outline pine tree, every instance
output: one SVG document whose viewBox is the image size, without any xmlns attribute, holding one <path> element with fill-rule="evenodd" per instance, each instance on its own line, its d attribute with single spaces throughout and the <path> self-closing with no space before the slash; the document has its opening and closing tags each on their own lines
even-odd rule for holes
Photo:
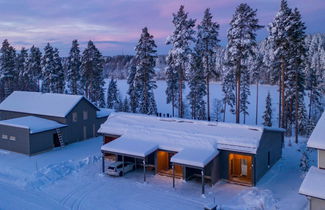
<svg viewBox="0 0 325 210">
<path fill-rule="evenodd" d="M 207 119 L 205 106 L 205 102 L 203 98 L 206 94 L 206 86 L 205 79 L 204 70 L 202 67 L 202 62 L 200 54 L 197 52 L 197 48 L 195 48 L 196 53 L 191 56 L 191 65 L 190 69 L 188 73 L 188 86 L 190 90 L 188 96 L 187 96 L 191 110 L 191 113 L 192 119 L 198 119 L 202 120 Z"/>
<path fill-rule="evenodd" d="M 81 63 L 80 76 L 81 74 L 81 83 L 84 90 L 85 96 L 92 102 L 99 107 L 105 107 L 104 92 L 104 86 L 103 65 L 104 61 L 101 54 L 92 41 L 89 41 L 87 47 L 83 52 Z"/>
<path fill-rule="evenodd" d="M 255 110 L 256 108 L 255 121 L 256 126 L 258 123 L 258 117 L 259 99 L 259 85 L 261 74 L 263 71 L 265 67 L 262 53 L 261 52 L 257 52 L 259 53 L 256 53 L 253 61 L 252 70 L 252 79 L 255 81 L 256 85 L 256 105 Z"/>
<path fill-rule="evenodd" d="M 269 26 L 269 33 L 268 42 L 272 49 L 273 50 L 272 55 L 272 65 L 275 72 L 274 74 L 278 74 L 278 79 L 280 99 L 279 122 L 280 122 L 279 127 L 285 128 L 286 122 L 285 116 L 287 115 L 286 110 L 288 110 L 287 106 L 285 103 L 286 96 L 285 95 L 286 88 L 285 81 L 287 77 L 287 69 L 290 65 L 289 56 L 290 43 L 289 36 L 289 31 L 292 26 L 292 10 L 289 8 L 286 0 L 281 0 L 281 4 L 280 9 L 276 15 L 273 21 Z"/>
<path fill-rule="evenodd" d="M 36 83 L 36 85 L 35 89 L 30 89 L 33 91 L 39 91 L 40 89 L 40 81 L 42 78 L 42 68 L 41 64 L 42 54 L 38 47 L 33 46 L 30 48 L 30 52 L 28 58 L 28 64 L 27 68 L 31 78 L 31 83 L 34 85 L 30 85 L 33 87 Z"/>
<path fill-rule="evenodd" d="M 18 83 L 18 90 L 28 91 L 30 90 L 34 90 L 36 86 L 32 82 L 31 74 L 30 73 L 28 67 L 28 51 L 23 47 L 20 52 L 21 53 L 17 54 L 16 61 L 15 66 L 16 64 L 16 71 L 18 75 L 18 81 L 14 81 Z"/>
<path fill-rule="evenodd" d="M 42 86 L 41 90 L 46 93 L 55 91 L 54 90 L 55 84 L 55 73 L 54 75 L 55 69 L 55 63 L 53 55 L 54 53 L 53 47 L 48 43 L 47 44 L 44 49 L 44 54 L 42 60 Z"/>
<path fill-rule="evenodd" d="M 235 98 L 235 77 L 233 69 L 229 69 L 225 77 L 224 78 L 222 85 L 222 90 L 224 94 L 223 100 L 224 104 L 224 113 L 223 120 L 225 123 L 226 117 L 227 105 L 229 105 L 230 109 L 230 110 L 233 114 L 235 112 L 234 108 L 236 96 Z"/>
<path fill-rule="evenodd" d="M 240 4 L 236 9 L 234 16 L 230 23 L 230 28 L 228 31 L 228 44 L 227 49 L 228 57 L 228 61 L 227 65 L 231 68 L 233 68 L 236 80 L 236 123 L 240 123 L 240 116 L 241 94 L 242 93 L 241 86 L 242 74 L 248 71 L 248 63 L 247 61 L 249 57 L 254 55 L 253 49 L 256 45 L 256 31 L 263 26 L 258 25 L 258 20 L 256 17 L 256 11 L 251 8 L 246 4 Z"/>
<path fill-rule="evenodd" d="M 154 41 L 153 36 L 149 34 L 148 30 L 145 26 L 142 30 L 141 37 L 135 49 L 136 53 L 135 57 L 136 63 L 136 72 L 134 78 L 135 90 L 138 94 L 138 102 L 139 112 L 145 114 L 156 114 L 157 112 L 156 104 L 155 103 L 153 90 L 157 88 L 156 81 L 154 80 L 155 74 L 155 69 L 154 71 L 155 63 L 155 59 L 157 58 L 156 51 L 156 45 Z"/>
<path fill-rule="evenodd" d="M 139 97 L 137 92 L 136 91 L 134 78 L 135 78 L 136 71 L 136 67 L 134 66 L 132 66 L 129 70 L 129 72 L 127 82 L 129 86 L 128 93 L 130 100 L 130 112 L 135 113 L 137 112 L 138 102 L 138 97 Z"/>
<path fill-rule="evenodd" d="M 123 112 L 130 112 L 130 110 L 129 101 L 127 97 L 125 97 L 123 103 Z"/>
<path fill-rule="evenodd" d="M 15 86 L 14 82 L 17 78 L 18 76 L 15 70 L 15 60 L 16 54 L 15 50 L 9 43 L 7 39 L 5 39 L 2 44 L 2 46 L 0 50 L 1 56 L 0 55 L 1 75 L 1 83 L 3 83 L 3 94 L 3 98 L 0 99 L 2 100 L 8 96 L 15 90 Z"/>
<path fill-rule="evenodd" d="M 207 100 L 207 119 L 210 120 L 210 86 L 209 88 L 210 79 L 214 76 L 216 79 L 219 75 L 216 70 L 216 50 L 218 46 L 219 41 L 218 37 L 219 25 L 215 22 L 212 21 L 212 16 L 209 8 L 205 10 L 203 19 L 198 26 L 198 31 L 196 45 L 196 53 L 202 60 L 202 67 L 204 70 L 204 75 L 206 83 Z"/>
<path fill-rule="evenodd" d="M 263 117 L 264 120 L 263 125 L 266 126 L 272 127 L 272 103 L 270 93 L 268 93 L 266 100 L 266 107 L 264 112 Z"/>
<path fill-rule="evenodd" d="M 244 71 L 241 75 L 241 81 L 240 86 L 241 84 L 240 90 L 241 88 L 240 101 L 240 111 L 243 115 L 243 122 L 245 125 L 246 121 L 246 116 L 249 115 L 248 110 L 248 106 L 250 103 L 248 100 L 248 98 L 250 94 L 250 79 L 248 71 Z"/>
<path fill-rule="evenodd" d="M 52 92 L 59 93 L 63 93 L 65 88 L 65 85 L 64 72 L 61 59 L 59 55 L 59 52 L 57 48 L 55 48 L 53 52 L 54 68 L 54 73 L 55 77 L 54 81 L 55 81 L 54 85 L 53 90 Z"/>
<path fill-rule="evenodd" d="M 72 43 L 72 47 L 71 47 L 68 59 L 67 79 L 68 91 L 68 93 L 75 95 L 82 94 L 81 88 L 80 85 L 80 75 L 81 61 L 81 57 L 80 53 L 79 44 L 77 40 L 73 40 Z"/>
<path fill-rule="evenodd" d="M 167 59 L 167 63 L 172 66 L 168 67 L 177 74 L 178 89 L 179 93 L 177 94 L 178 98 L 178 117 L 184 117 L 184 112 L 182 103 L 183 101 L 183 90 L 185 87 L 184 83 L 186 71 L 186 66 L 188 66 L 189 58 L 190 53 L 191 55 L 191 50 L 190 46 L 194 39 L 194 35 L 195 31 L 193 29 L 195 25 L 195 19 L 188 19 L 188 14 L 184 10 L 184 6 L 182 5 L 177 13 L 173 15 L 173 22 L 175 29 L 173 33 L 167 40 L 166 45 L 172 45 L 172 47 L 168 54 Z M 167 91 L 168 92 L 174 91 L 174 89 Z"/>
<path fill-rule="evenodd" d="M 215 121 L 219 122 L 220 121 L 222 120 L 221 116 L 224 111 L 223 104 L 224 104 L 222 100 L 216 99 L 214 101 L 214 117 Z"/>
<path fill-rule="evenodd" d="M 117 81 L 113 79 L 111 79 L 109 85 L 108 84 L 107 95 L 107 103 L 106 101 L 107 108 L 112 109 L 119 103 L 119 93 L 117 87 Z"/>
<path fill-rule="evenodd" d="M 179 94 L 178 87 L 178 76 L 177 72 L 174 68 L 174 62 L 171 56 L 170 56 L 166 58 L 166 66 L 165 70 L 166 78 L 166 83 L 167 87 L 165 92 L 167 97 L 166 100 L 167 104 L 170 104 L 171 102 L 172 108 L 172 115 L 174 118 L 175 114 L 175 108 L 177 108 L 178 100 L 178 92 Z"/>
</svg>

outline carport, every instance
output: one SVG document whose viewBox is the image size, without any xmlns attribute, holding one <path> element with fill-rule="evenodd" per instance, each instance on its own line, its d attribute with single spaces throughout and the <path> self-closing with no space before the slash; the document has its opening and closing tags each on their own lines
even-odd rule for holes
<svg viewBox="0 0 325 210">
<path fill-rule="evenodd" d="M 125 157 L 129 157 L 142 160 L 143 166 L 143 178 L 145 183 L 146 181 L 146 161 L 148 156 L 155 152 L 158 148 L 158 144 L 147 142 L 142 141 L 137 139 L 128 137 L 127 136 L 123 136 L 119 138 L 106 144 L 101 147 L 101 150 L 103 154 L 102 159 L 102 171 L 104 174 L 105 170 L 105 161 L 104 157 L 105 153 L 108 153 L 118 155 L 122 157 L 123 167 L 123 172 L 124 170 L 124 159 Z"/>
<path fill-rule="evenodd" d="M 201 171 L 202 196 L 203 195 L 205 194 L 205 174 L 206 166 L 218 156 L 219 152 L 217 149 L 213 150 L 209 150 L 193 148 L 187 148 L 183 150 L 174 155 L 171 159 L 173 171 L 173 188 L 175 188 L 175 164 L 180 165 L 187 168 L 197 169 Z"/>
</svg>

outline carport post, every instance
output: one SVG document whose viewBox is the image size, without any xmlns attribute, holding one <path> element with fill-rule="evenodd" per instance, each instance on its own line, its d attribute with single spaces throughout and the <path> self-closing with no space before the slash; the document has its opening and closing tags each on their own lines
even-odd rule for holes
<svg viewBox="0 0 325 210">
<path fill-rule="evenodd" d="M 122 155 L 122 174 L 124 177 L 124 155 Z"/>
<path fill-rule="evenodd" d="M 144 182 L 146 182 L 146 166 L 145 157 L 143 160 L 144 176 Z"/>
<path fill-rule="evenodd" d="M 106 172 L 105 171 L 105 157 L 103 152 L 102 154 L 102 173 Z"/>
<path fill-rule="evenodd" d="M 204 169 L 201 170 L 202 186 L 202 195 L 206 194 L 205 193 L 205 189 L 204 176 Z"/>
<path fill-rule="evenodd" d="M 175 168 L 174 163 L 172 163 L 173 177 L 173 188 L 175 188 Z"/>
</svg>

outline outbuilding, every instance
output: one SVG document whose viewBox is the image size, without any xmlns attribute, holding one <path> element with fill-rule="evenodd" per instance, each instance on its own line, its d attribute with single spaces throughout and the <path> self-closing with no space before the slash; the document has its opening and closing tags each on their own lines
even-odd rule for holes
<svg viewBox="0 0 325 210">
<path fill-rule="evenodd" d="M 153 167 L 156 173 L 173 177 L 173 179 L 178 178 L 189 180 L 195 177 L 200 177 L 202 181 L 202 193 L 204 193 L 204 184 L 208 180 L 213 184 L 221 179 L 240 184 L 252 186 L 256 184 L 263 175 L 281 158 L 283 141 L 283 129 L 215 122 L 192 120 L 173 118 L 163 118 L 139 114 L 121 113 L 113 113 L 108 118 L 106 122 L 102 124 L 98 132 L 103 135 L 104 144 L 101 148 L 103 155 L 113 154 L 120 160 L 127 158 L 136 162 L 136 158 L 142 160 L 144 168 L 147 166 Z M 104 160 L 103 162 L 103 172 L 105 169 Z M 175 187 L 175 181 L 173 181 L 173 187 Z"/>
<path fill-rule="evenodd" d="M 106 121 L 108 115 L 110 114 L 111 110 L 103 109 L 98 108 L 83 96 L 79 95 L 72 95 L 52 93 L 31 92 L 23 91 L 15 91 L 5 99 L 0 105 L 0 149 L 4 149 L 30 155 L 44 151 L 56 147 L 61 147 L 68 144 L 97 136 L 97 131 L 102 123 Z"/>
</svg>

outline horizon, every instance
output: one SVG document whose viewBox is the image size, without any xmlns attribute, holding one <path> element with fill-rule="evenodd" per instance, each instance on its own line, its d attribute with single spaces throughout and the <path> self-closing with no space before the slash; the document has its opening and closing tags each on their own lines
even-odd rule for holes
<svg viewBox="0 0 325 210">
<path fill-rule="evenodd" d="M 45 2 L 34 0 L 22 3 L 17 0 L 8 2 L 0 0 L 2 19 L 0 22 L 0 40 L 7 39 L 19 51 L 21 47 L 30 48 L 33 44 L 42 50 L 48 41 L 53 46 L 58 48 L 62 57 L 66 57 L 69 52 L 72 40 L 77 39 L 79 43 L 82 51 L 89 40 L 93 41 L 104 56 L 125 55 L 134 55 L 134 48 L 140 36 L 141 31 L 143 27 L 148 27 L 149 31 L 154 37 L 157 46 L 157 51 L 159 55 L 167 54 L 169 47 L 165 45 L 165 39 L 173 33 L 172 14 L 176 12 L 182 4 L 185 6 L 185 11 L 189 13 L 189 17 L 196 19 L 196 25 L 201 21 L 205 9 L 210 7 L 213 16 L 213 20 L 220 24 L 219 39 L 221 40 L 220 45 L 226 46 L 229 23 L 236 8 L 241 2 L 237 0 L 230 2 L 226 0 L 214 1 L 204 0 L 200 1 L 192 0 L 181 0 L 177 1 L 169 0 L 158 0 L 153 2 L 149 0 L 124 0 L 109 2 L 98 0 L 91 2 L 81 2 L 77 0 L 66 2 L 62 0 L 54 0 L 50 2 Z M 312 4 L 308 4 L 303 0 L 288 0 L 289 7 L 293 8 L 297 7 L 302 14 L 302 18 L 306 25 L 306 34 L 325 33 L 325 28 L 321 25 L 325 20 L 323 13 L 325 9 L 325 1 L 321 0 L 314 0 Z M 263 41 L 268 35 L 267 26 L 273 19 L 279 9 L 280 1 L 276 0 L 268 0 L 264 1 L 254 0 L 249 0 L 245 1 L 254 9 L 257 9 L 257 15 L 260 24 L 266 26 L 258 32 L 257 41 Z"/>
</svg>

